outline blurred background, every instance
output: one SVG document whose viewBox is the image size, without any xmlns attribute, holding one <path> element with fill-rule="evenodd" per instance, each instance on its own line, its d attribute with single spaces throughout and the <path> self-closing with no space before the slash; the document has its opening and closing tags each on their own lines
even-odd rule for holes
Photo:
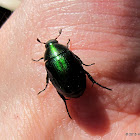
<svg viewBox="0 0 140 140">
<path fill-rule="evenodd" d="M 10 16 L 19 5 L 21 1 L 22 0 L 0 0 L 0 29 L 5 22 Z"/>
</svg>

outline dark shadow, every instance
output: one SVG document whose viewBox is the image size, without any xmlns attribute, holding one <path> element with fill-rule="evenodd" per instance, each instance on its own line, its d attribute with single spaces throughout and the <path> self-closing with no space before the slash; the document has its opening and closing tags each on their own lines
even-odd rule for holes
<svg viewBox="0 0 140 140">
<path fill-rule="evenodd" d="M 73 99 L 71 99 L 68 101 L 69 105 L 69 110 L 73 120 L 77 121 L 76 122 L 83 130 L 92 135 L 103 135 L 107 133 L 109 131 L 110 125 L 109 119 L 105 110 L 105 109 L 102 104 L 99 100 L 98 98 L 98 94 L 99 94 L 94 85 L 92 88 L 91 84 L 88 84 L 86 89 L 84 93 L 81 97 Z M 103 90 L 105 90 L 104 88 Z"/>
<path fill-rule="evenodd" d="M 0 29 L 5 22 L 10 16 L 12 13 L 12 11 L 6 9 L 1 7 L 0 5 Z"/>
<path fill-rule="evenodd" d="M 121 83 L 129 83 L 133 82 L 138 83 L 140 82 L 140 80 L 136 72 L 136 68 L 137 69 L 139 65 L 140 55 L 138 57 L 138 55 L 134 57 L 132 56 L 128 56 L 128 61 L 121 62 L 117 65 L 115 64 L 113 64 L 117 66 L 112 67 L 115 69 L 112 69 L 113 74 L 110 77 L 115 80 L 120 82 Z"/>
</svg>

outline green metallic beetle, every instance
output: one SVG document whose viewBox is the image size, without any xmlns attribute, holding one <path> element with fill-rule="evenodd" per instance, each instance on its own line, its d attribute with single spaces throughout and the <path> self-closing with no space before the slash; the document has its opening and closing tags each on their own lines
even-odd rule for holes
<svg viewBox="0 0 140 140">
<path fill-rule="evenodd" d="M 66 101 L 67 100 L 65 97 L 73 98 L 77 98 L 81 96 L 84 92 L 86 88 L 86 74 L 93 84 L 95 83 L 96 84 L 103 88 L 108 89 L 106 90 L 110 90 L 112 89 L 103 86 L 96 82 L 89 73 L 85 70 L 84 70 L 82 65 L 89 66 L 93 65 L 95 63 L 88 65 L 84 64 L 78 56 L 68 49 L 68 45 L 70 41 L 70 38 L 66 46 L 63 45 L 58 43 L 57 39 L 60 35 L 62 32 L 62 28 L 59 32 L 59 35 L 54 39 L 52 39 L 45 43 L 41 42 L 38 38 L 37 41 L 44 44 L 45 44 L 46 51 L 45 52 L 44 57 L 43 57 L 38 60 L 31 59 L 34 61 L 38 61 L 37 62 L 43 59 L 44 59 L 46 69 L 47 73 L 46 81 L 46 85 L 44 89 L 37 94 L 39 94 L 45 90 L 50 80 L 56 89 L 58 93 L 63 100 L 65 104 L 67 112 L 70 118 L 72 119 L 68 110 L 67 104 Z"/>
</svg>

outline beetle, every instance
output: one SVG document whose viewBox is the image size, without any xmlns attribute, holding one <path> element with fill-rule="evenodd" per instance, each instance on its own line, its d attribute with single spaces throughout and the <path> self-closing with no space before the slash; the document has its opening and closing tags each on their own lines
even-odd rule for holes
<svg viewBox="0 0 140 140">
<path fill-rule="evenodd" d="M 66 100 L 70 100 L 65 97 L 72 98 L 77 98 L 81 96 L 84 92 L 86 88 L 86 75 L 93 84 L 97 84 L 99 86 L 108 90 L 113 90 L 104 86 L 103 86 L 95 81 L 89 73 L 85 70 L 84 71 L 83 65 L 88 66 L 90 66 L 94 64 L 95 63 L 89 64 L 91 65 L 84 64 L 80 58 L 71 51 L 70 51 L 68 47 L 69 46 L 70 38 L 66 46 L 59 44 L 57 40 L 60 35 L 61 35 L 62 31 L 62 30 L 63 29 L 59 30 L 59 35 L 54 39 L 52 39 L 46 42 L 47 43 L 41 42 L 37 37 L 37 42 L 45 44 L 45 45 L 46 50 L 44 56 L 37 60 L 32 59 L 32 60 L 37 62 L 43 59 L 44 59 L 46 71 L 47 71 L 46 81 L 46 85 L 45 88 L 38 93 L 39 94 L 44 91 L 45 91 L 48 85 L 48 84 L 50 80 L 56 89 L 59 95 L 62 99 L 64 101 L 67 112 L 70 118 L 72 119 L 72 118 L 68 110 Z"/>
</svg>

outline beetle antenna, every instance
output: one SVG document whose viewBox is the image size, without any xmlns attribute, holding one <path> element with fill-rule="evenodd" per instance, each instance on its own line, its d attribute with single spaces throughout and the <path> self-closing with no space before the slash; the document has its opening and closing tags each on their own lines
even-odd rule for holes
<svg viewBox="0 0 140 140">
<path fill-rule="evenodd" d="M 46 44 L 47 43 L 41 42 L 37 37 L 37 41 L 40 43 Z"/>
<path fill-rule="evenodd" d="M 54 39 L 57 40 L 57 38 L 61 35 L 62 31 L 62 29 L 59 30 L 59 35 Z"/>
</svg>

